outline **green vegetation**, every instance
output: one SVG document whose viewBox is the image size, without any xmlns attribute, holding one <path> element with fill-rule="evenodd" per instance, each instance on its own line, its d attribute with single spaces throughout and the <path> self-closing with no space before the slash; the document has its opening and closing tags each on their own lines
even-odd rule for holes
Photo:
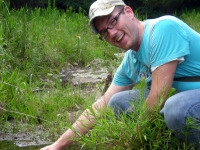
<svg viewBox="0 0 200 150">
<path fill-rule="evenodd" d="M 91 105 L 95 99 L 95 95 L 89 96 L 82 94 L 80 87 L 75 87 L 67 85 L 63 88 L 59 78 L 59 74 L 62 69 L 66 67 L 67 63 L 73 64 L 77 64 L 82 67 L 86 66 L 91 61 L 95 58 L 99 58 L 110 61 L 114 66 L 113 55 L 116 52 L 121 52 L 121 50 L 101 41 L 91 33 L 88 24 L 88 17 L 84 16 L 84 12 L 75 13 L 72 8 L 64 11 L 49 8 L 45 9 L 36 8 L 33 10 L 22 8 L 18 10 L 9 10 L 3 2 L 1 7 L 3 8 L 0 21 L 0 94 L 0 125 L 0 131 L 13 130 L 13 127 L 7 127 L 7 121 L 12 121 L 18 123 L 28 123 L 33 126 L 41 124 L 48 129 L 45 136 L 54 140 L 64 131 L 70 127 L 70 122 L 67 121 L 68 117 L 68 112 L 83 110 Z M 189 146 L 178 142 L 173 135 L 165 126 L 162 116 L 156 115 L 150 126 L 150 120 L 141 120 L 136 113 L 128 117 L 124 115 L 118 121 L 110 110 L 106 110 L 106 113 L 102 113 L 102 119 L 96 122 L 97 126 L 91 132 L 77 140 L 78 146 L 84 149 L 158 149 L 186 149 L 190 148 Z M 199 32 L 200 30 L 199 22 L 200 14 L 195 9 L 193 12 L 185 11 L 180 17 Z M 138 109 L 137 113 L 142 115 L 142 109 Z"/>
</svg>

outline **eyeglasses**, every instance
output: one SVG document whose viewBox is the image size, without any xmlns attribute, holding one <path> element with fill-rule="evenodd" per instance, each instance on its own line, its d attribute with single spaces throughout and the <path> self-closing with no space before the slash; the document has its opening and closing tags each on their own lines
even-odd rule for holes
<svg viewBox="0 0 200 150">
<path fill-rule="evenodd" d="M 108 25 L 106 29 L 101 31 L 100 33 L 99 31 L 100 36 L 99 39 L 102 40 L 104 39 L 102 38 L 106 38 L 108 35 L 108 29 L 113 29 L 115 25 L 116 25 L 118 20 L 121 13 L 123 12 L 124 8 L 108 23 Z"/>
</svg>

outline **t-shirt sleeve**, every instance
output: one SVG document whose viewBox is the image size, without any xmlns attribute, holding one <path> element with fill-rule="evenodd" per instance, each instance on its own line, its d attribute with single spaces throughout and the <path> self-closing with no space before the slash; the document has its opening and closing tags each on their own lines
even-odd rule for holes
<svg viewBox="0 0 200 150">
<path fill-rule="evenodd" d="M 171 61 L 174 60 L 178 59 L 188 54 L 189 54 L 189 42 L 187 34 L 179 24 L 171 20 L 167 19 L 161 21 L 155 25 L 152 31 L 152 35 L 150 40 L 151 44 L 151 69 L 153 72 L 153 69 L 158 67 L 159 66 Z"/>
<path fill-rule="evenodd" d="M 115 74 L 113 79 L 112 84 L 120 86 L 125 86 L 133 84 L 134 80 L 136 80 L 137 75 L 136 77 L 137 67 L 135 65 L 137 64 L 134 54 L 135 53 L 131 50 L 127 51 L 123 59 L 123 60 L 117 70 Z"/>
<path fill-rule="evenodd" d="M 118 68 L 114 76 L 112 84 L 113 83 L 114 85 L 123 86 L 124 86 L 136 84 L 142 80 L 140 79 L 145 79 L 148 83 L 151 79 L 151 73 L 149 69 L 146 65 L 140 63 L 136 58 L 136 52 L 132 51 L 134 50 L 131 50 L 127 51 L 122 62 Z"/>
<path fill-rule="evenodd" d="M 133 84 L 133 82 L 129 77 L 128 79 L 128 75 L 127 77 L 124 71 L 123 64 L 121 64 L 118 68 L 115 74 L 113 79 L 112 84 L 119 86 L 124 86 Z"/>
</svg>

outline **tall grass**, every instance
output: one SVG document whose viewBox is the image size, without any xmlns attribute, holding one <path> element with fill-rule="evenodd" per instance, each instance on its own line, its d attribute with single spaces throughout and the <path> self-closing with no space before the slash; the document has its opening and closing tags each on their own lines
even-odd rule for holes
<svg viewBox="0 0 200 150">
<path fill-rule="evenodd" d="M 78 140 L 81 144 L 84 149 L 111 150 L 111 149 L 122 150 L 122 149 L 127 150 L 136 150 L 141 149 L 145 150 L 150 149 L 156 150 L 164 149 L 168 150 L 179 149 L 184 149 L 183 144 L 178 141 L 166 127 L 164 122 L 162 116 L 157 116 L 156 119 L 150 122 L 149 120 L 143 120 L 143 121 L 139 119 L 138 114 L 132 114 L 128 117 L 125 115 L 122 116 L 120 120 L 117 120 L 113 114 L 109 110 L 105 112 L 108 114 L 103 113 L 103 117 L 101 120 L 97 120 L 96 127 L 87 135 L 82 137 Z M 184 146 L 188 148 L 190 146 Z"/>
<path fill-rule="evenodd" d="M 97 36 L 94 36 L 91 32 L 88 25 L 88 17 L 82 12 L 74 13 L 72 8 L 65 11 L 60 11 L 53 8 L 43 9 L 37 8 L 33 10 L 22 8 L 19 10 L 8 10 L 4 4 L 0 4 L 2 8 L 0 27 L 0 101 L 3 105 L 4 110 L 0 109 L 1 123 L 0 130 L 7 129 L 6 124 L 6 120 L 13 120 L 16 122 L 27 122 L 31 124 L 41 124 L 49 128 L 49 135 L 54 135 L 53 141 L 66 129 L 70 127 L 70 122 L 67 121 L 68 113 L 72 111 L 83 110 L 91 105 L 95 96 L 83 96 L 79 87 L 72 87 L 69 85 L 64 89 L 60 83 L 59 78 L 54 78 L 55 75 L 58 75 L 62 68 L 65 68 L 67 63 L 75 64 L 76 63 L 83 67 L 95 58 L 101 58 L 109 60 L 114 66 L 113 55 L 114 52 L 120 52 L 120 50 L 109 45 L 105 42 L 100 41 Z M 83 149 L 168 149 L 190 149 L 187 145 L 178 142 L 170 131 L 165 126 L 162 116 L 158 115 L 153 123 L 148 120 L 142 120 L 141 122 L 136 114 L 132 114 L 131 119 L 125 115 L 119 120 L 115 118 L 111 110 L 107 109 L 105 114 L 102 111 L 102 120 L 96 120 L 96 127 L 86 135 L 77 140 L 78 146 Z M 198 31 L 200 31 L 199 20 L 200 20 L 198 11 L 187 12 L 186 10 L 180 17 Z"/>
<path fill-rule="evenodd" d="M 112 48 L 109 49 L 109 47 L 101 44 L 97 37 L 92 34 L 88 26 L 88 18 L 81 12 L 78 14 L 73 12 L 73 8 L 65 11 L 67 12 L 59 11 L 56 9 L 44 9 L 36 8 L 35 10 L 31 10 L 22 8 L 16 12 L 15 10 L 8 12 L 4 11 L 4 16 L 2 21 L 4 30 L 4 43 L 6 52 L 9 57 L 7 57 L 6 62 L 13 68 L 18 68 L 27 72 L 35 72 L 42 73 L 42 70 L 46 71 L 53 68 L 56 70 L 56 68 L 59 69 L 67 62 L 72 63 L 77 63 L 80 65 L 85 65 L 96 57 L 104 57 L 103 52 L 108 49 L 113 52 Z"/>
<path fill-rule="evenodd" d="M 182 19 L 195 30 L 198 32 L 200 32 L 200 22 L 199 24 L 200 18 L 200 14 L 199 10 L 198 10 L 192 9 L 194 10 L 186 10 L 181 14 L 180 18 Z"/>
</svg>

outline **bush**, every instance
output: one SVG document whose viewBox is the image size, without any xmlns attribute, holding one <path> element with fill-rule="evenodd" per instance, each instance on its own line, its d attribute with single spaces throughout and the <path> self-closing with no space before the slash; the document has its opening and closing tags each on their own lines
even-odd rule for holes
<svg viewBox="0 0 200 150">
<path fill-rule="evenodd" d="M 177 12 L 183 11 L 181 10 L 191 8 L 196 8 L 200 5 L 200 1 L 196 0 L 167 0 L 169 1 L 163 0 L 133 0 L 135 1 L 128 0 L 124 0 L 124 2 L 128 5 L 129 5 L 141 15 L 146 15 L 149 17 L 156 17 L 160 16 L 164 14 L 172 14 L 176 11 Z M 11 0 L 4 0 L 10 3 L 10 7 L 13 8 L 18 9 L 22 7 L 26 7 L 33 8 L 37 7 L 38 8 L 46 8 L 46 7 L 62 9 L 69 9 L 71 6 L 75 12 L 79 12 L 80 8 L 87 16 L 90 5 L 96 0 L 83 0 L 81 1 L 75 0 L 28 0 L 30 1 L 24 0 L 17 0 L 19 1 Z"/>
<path fill-rule="evenodd" d="M 196 8 L 200 5 L 200 1 L 196 0 L 167 0 L 169 1 L 163 0 L 138 0 L 132 1 L 128 0 L 124 0 L 126 4 L 128 4 L 129 5 L 141 15 L 146 15 L 149 17 L 147 18 L 157 17 L 166 14 L 174 14 L 174 12 L 181 13 L 182 10 L 188 8 Z"/>
</svg>

